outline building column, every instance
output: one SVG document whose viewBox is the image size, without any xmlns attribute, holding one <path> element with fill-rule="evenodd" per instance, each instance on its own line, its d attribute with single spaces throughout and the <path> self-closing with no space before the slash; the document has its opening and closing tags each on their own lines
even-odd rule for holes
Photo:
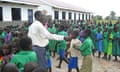
<svg viewBox="0 0 120 72">
<path fill-rule="evenodd" d="M 59 10 L 59 20 L 62 20 L 62 12 L 63 11 Z"/>
<path fill-rule="evenodd" d="M 69 20 L 69 13 L 70 12 L 66 11 L 66 20 Z"/>
</svg>

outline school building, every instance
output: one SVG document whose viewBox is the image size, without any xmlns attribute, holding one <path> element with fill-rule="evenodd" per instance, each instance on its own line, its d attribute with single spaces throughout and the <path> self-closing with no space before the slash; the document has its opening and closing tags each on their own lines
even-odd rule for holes
<svg viewBox="0 0 120 72">
<path fill-rule="evenodd" d="M 78 21 L 85 20 L 90 20 L 92 15 L 92 12 L 89 11 L 83 8 L 72 5 L 62 2 L 55 0 L 0 0 L 0 24 L 4 25 L 17 24 L 21 24 L 21 23 L 29 21 L 29 22 L 33 22 L 34 20 L 34 12 L 37 10 L 45 11 L 47 15 L 50 15 L 53 21 L 54 20 L 74 20 Z"/>
</svg>

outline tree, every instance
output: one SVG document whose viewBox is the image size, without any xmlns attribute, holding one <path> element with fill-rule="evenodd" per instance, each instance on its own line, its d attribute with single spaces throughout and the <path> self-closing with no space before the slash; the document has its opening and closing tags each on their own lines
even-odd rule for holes
<svg viewBox="0 0 120 72">
<path fill-rule="evenodd" d="M 108 17 L 105 17 L 105 20 L 110 20 L 110 16 L 106 16 Z"/>
<path fill-rule="evenodd" d="M 95 18 L 97 20 L 102 20 L 103 19 L 102 16 L 98 15 L 96 15 Z"/>
<path fill-rule="evenodd" d="M 115 14 L 116 15 L 117 14 L 113 11 L 111 11 L 110 15 L 110 19 L 113 20 L 117 19 L 116 18 Z"/>
<path fill-rule="evenodd" d="M 120 24 L 120 17 L 118 17 L 118 21 Z"/>
</svg>

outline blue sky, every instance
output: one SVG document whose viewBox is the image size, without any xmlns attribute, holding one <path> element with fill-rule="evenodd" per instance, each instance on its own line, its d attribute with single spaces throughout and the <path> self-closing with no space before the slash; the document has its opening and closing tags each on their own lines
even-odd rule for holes
<svg viewBox="0 0 120 72">
<path fill-rule="evenodd" d="M 120 16 L 120 0 L 58 0 L 60 1 L 68 3 L 79 6 L 83 8 L 87 9 L 93 12 L 94 12 L 95 15 L 102 15 L 104 17 L 109 15 L 110 13 L 110 11 L 115 11 L 117 16 Z"/>
</svg>

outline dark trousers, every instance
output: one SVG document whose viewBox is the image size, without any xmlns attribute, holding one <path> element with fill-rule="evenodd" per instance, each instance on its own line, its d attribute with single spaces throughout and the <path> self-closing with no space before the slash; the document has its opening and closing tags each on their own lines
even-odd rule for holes
<svg viewBox="0 0 120 72">
<path fill-rule="evenodd" d="M 38 61 L 38 65 L 40 68 L 44 68 L 47 69 L 47 60 L 46 51 L 45 47 L 33 46 L 33 50 L 36 52 Z"/>
</svg>

